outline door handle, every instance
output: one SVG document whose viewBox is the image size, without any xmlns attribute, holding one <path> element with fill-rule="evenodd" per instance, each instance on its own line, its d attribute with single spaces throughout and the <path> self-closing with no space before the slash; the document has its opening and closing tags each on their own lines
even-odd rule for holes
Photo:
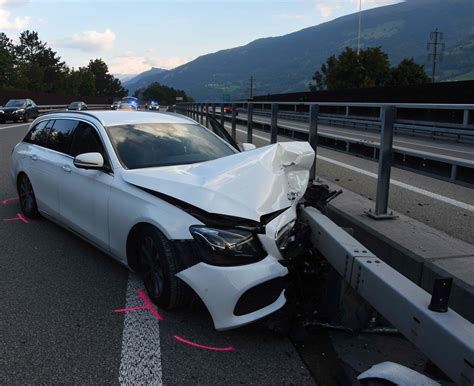
<svg viewBox="0 0 474 386">
<path fill-rule="evenodd" d="M 71 168 L 69 166 L 65 165 L 62 166 L 63 171 L 70 173 L 71 172 Z"/>
<path fill-rule="evenodd" d="M 31 160 L 35 161 L 39 160 L 38 159 L 37 155 L 31 155 Z"/>
</svg>

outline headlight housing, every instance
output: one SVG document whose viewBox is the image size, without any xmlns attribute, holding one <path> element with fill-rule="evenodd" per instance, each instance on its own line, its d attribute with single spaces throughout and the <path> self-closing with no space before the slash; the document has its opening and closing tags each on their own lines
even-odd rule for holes
<svg viewBox="0 0 474 386">
<path fill-rule="evenodd" d="M 14 111 L 15 115 L 17 113 L 21 113 L 25 112 L 25 109 L 21 108 L 23 109 L 18 109 Z"/>
<path fill-rule="evenodd" d="M 257 262 L 266 257 L 267 255 L 256 235 L 250 231 L 243 229 L 234 228 L 230 229 L 218 229 L 205 226 L 196 225 L 190 227 L 190 233 L 196 241 L 199 249 L 201 259 L 208 264 L 220 266 L 233 266 L 249 264 Z"/>
</svg>

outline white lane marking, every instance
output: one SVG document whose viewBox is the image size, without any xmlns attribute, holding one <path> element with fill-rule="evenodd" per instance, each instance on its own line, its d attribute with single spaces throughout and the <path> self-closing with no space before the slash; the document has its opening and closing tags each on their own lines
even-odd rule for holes
<svg viewBox="0 0 474 386">
<path fill-rule="evenodd" d="M 146 310 L 137 310 L 125 312 L 124 319 L 124 326 L 122 340 L 121 361 L 119 373 L 119 381 L 121 385 L 133 385 L 138 384 L 143 385 L 147 384 L 162 385 L 162 372 L 160 342 L 159 321 L 153 317 L 151 313 Z M 143 288 L 143 284 L 136 274 L 130 272 L 128 280 L 126 298 L 126 308 L 141 306 L 141 299 L 137 296 L 136 291 Z"/>
<path fill-rule="evenodd" d="M 400 181 L 391 179 L 390 182 L 391 184 L 426 196 L 469 211 L 474 212 L 474 205 L 472 205 L 444 196 L 401 182 Z M 377 179 L 377 174 L 355 167 L 351 165 L 322 156 L 318 155 L 317 158 L 319 159 L 333 164 L 359 173 L 373 178 Z"/>
<path fill-rule="evenodd" d="M 431 192 L 402 182 L 397 180 L 391 179 L 390 183 L 394 185 L 414 192 L 452 205 L 469 211 L 474 212 L 474 206 L 454 199 Z M 377 179 L 377 174 L 349 165 L 345 163 L 328 158 L 323 156 L 317 155 L 318 159 L 331 163 L 373 178 Z M 261 136 L 255 135 L 253 136 L 269 142 L 271 141 L 267 138 Z M 243 130 L 237 129 L 237 131 L 245 133 L 247 132 Z"/>
<path fill-rule="evenodd" d="M 257 135 L 253 133 L 252 136 L 256 138 L 258 138 L 264 140 L 268 142 L 270 142 L 270 139 Z M 239 129 L 236 130 L 238 131 L 246 134 L 247 132 L 247 131 Z"/>
<path fill-rule="evenodd" d="M 30 124 L 26 123 L 22 123 L 24 124 L 19 124 L 6 126 L 4 127 L 0 127 L 0 130 L 12 128 L 17 127 L 23 126 L 27 126 Z"/>
</svg>

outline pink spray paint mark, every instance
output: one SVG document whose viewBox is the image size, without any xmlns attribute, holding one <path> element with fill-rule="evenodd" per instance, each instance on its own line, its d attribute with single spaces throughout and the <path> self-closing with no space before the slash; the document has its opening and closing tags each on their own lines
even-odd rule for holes
<svg viewBox="0 0 474 386">
<path fill-rule="evenodd" d="M 174 338 L 186 344 L 196 347 L 208 350 L 215 351 L 232 351 L 235 349 L 232 347 L 214 347 L 202 345 L 192 342 L 181 337 L 177 335 L 175 335 Z"/>
<path fill-rule="evenodd" d="M 24 223 L 28 224 L 29 222 L 21 213 L 17 213 L 17 217 L 5 219 L 2 220 L 5 221 L 22 221 Z"/>
<path fill-rule="evenodd" d="M 11 202 L 13 201 L 17 201 L 18 199 L 18 197 L 11 197 L 13 198 L 8 198 L 0 201 L 0 204 L 5 205 L 6 205 Z"/>
<path fill-rule="evenodd" d="M 134 311 L 142 309 L 148 309 L 153 316 L 158 320 L 164 320 L 164 319 L 159 312 L 158 312 L 153 304 L 148 297 L 144 290 L 137 290 L 136 293 L 138 297 L 142 300 L 143 304 L 144 305 L 134 307 L 119 309 L 112 311 L 117 313 L 121 312 Z"/>
</svg>

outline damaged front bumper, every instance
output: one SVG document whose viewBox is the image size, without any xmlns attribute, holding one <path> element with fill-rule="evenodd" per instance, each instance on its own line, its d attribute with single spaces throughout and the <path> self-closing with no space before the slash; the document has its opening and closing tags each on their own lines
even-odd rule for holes
<svg viewBox="0 0 474 386">
<path fill-rule="evenodd" d="M 195 265 L 178 273 L 177 276 L 188 284 L 204 302 L 210 313 L 217 330 L 226 330 L 250 323 L 266 316 L 281 308 L 286 302 L 284 294 L 285 278 L 288 273 L 287 268 L 282 265 L 273 256 L 267 256 L 266 258 L 256 263 L 241 266 L 229 267 L 213 266 L 202 262 Z"/>
</svg>

